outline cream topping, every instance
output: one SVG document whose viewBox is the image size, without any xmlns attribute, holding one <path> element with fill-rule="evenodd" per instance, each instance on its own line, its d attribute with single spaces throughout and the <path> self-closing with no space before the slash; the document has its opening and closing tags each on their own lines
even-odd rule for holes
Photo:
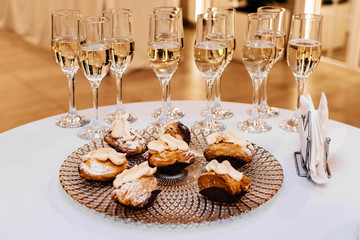
<svg viewBox="0 0 360 240">
<path fill-rule="evenodd" d="M 127 113 L 123 115 L 122 115 L 114 120 L 111 127 L 111 136 L 114 138 L 122 138 L 125 140 L 129 140 L 133 138 L 135 136 L 132 136 L 130 132 L 131 128 L 130 129 L 130 124 L 127 120 L 127 119 L 129 116 L 129 114 Z"/>
<path fill-rule="evenodd" d="M 113 184 L 115 188 L 119 188 L 124 183 L 132 181 L 144 176 L 152 176 L 157 170 L 157 168 L 156 167 L 152 168 L 149 166 L 147 161 L 144 162 L 138 165 L 136 165 L 130 169 L 127 169 L 125 170 L 121 173 L 117 175 L 115 180 L 114 180 Z"/>
<path fill-rule="evenodd" d="M 82 160 L 85 161 L 91 159 L 96 159 L 102 161 L 110 160 L 110 161 L 116 165 L 120 165 L 119 166 L 125 163 L 126 159 L 126 154 L 120 153 L 119 153 L 115 150 L 112 148 L 109 147 L 105 148 L 100 148 L 93 151 L 83 156 L 82 155 Z"/>
<path fill-rule="evenodd" d="M 242 136 L 241 136 L 230 130 L 227 130 L 224 135 L 223 140 L 223 142 L 229 142 L 240 145 L 241 146 L 246 147 L 248 144 L 247 140 Z"/>
<path fill-rule="evenodd" d="M 224 134 L 220 132 L 218 132 L 211 134 L 206 137 L 206 142 L 207 140 L 208 145 L 211 145 L 222 142 L 226 142 L 235 144 L 245 147 L 248 145 L 248 141 L 243 137 L 230 130 L 227 130 Z"/>
<path fill-rule="evenodd" d="M 148 148 L 151 154 L 155 153 L 159 153 L 164 151 L 167 150 L 173 151 L 177 150 L 184 151 L 188 151 L 189 147 L 187 143 L 181 139 L 181 140 L 174 137 L 169 134 L 165 134 L 161 135 L 159 140 L 156 140 L 152 141 L 148 144 Z"/>
<path fill-rule="evenodd" d="M 216 160 L 212 160 L 205 167 L 207 171 L 213 171 L 217 174 L 226 174 L 229 176 L 233 179 L 239 182 L 242 178 L 243 177 L 243 173 L 240 172 L 233 168 L 230 163 L 226 160 L 221 163 L 220 163 Z"/>
</svg>

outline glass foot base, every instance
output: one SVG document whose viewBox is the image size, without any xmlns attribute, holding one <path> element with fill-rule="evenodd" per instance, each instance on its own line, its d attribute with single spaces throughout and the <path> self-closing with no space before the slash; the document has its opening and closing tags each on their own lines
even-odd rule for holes
<svg viewBox="0 0 360 240">
<path fill-rule="evenodd" d="M 158 121 L 152 122 L 146 127 L 149 128 L 155 128 L 159 129 L 163 127 L 167 124 L 171 122 L 170 118 L 169 120 L 163 121 Z"/>
<path fill-rule="evenodd" d="M 269 118 L 278 116 L 280 112 L 279 111 L 278 109 L 273 107 L 269 107 L 269 106 L 264 108 L 259 106 L 258 111 L 260 119 L 261 118 Z M 251 114 L 252 109 L 248 109 L 247 112 L 250 116 Z"/>
<path fill-rule="evenodd" d="M 281 126 L 279 127 L 286 131 L 293 132 L 298 132 L 299 127 L 299 123 L 296 119 L 292 118 L 292 119 L 282 121 L 279 126 Z"/>
<path fill-rule="evenodd" d="M 211 108 L 212 114 L 216 120 L 221 120 L 231 118 L 233 116 L 233 112 L 231 110 L 221 107 L 217 108 Z M 202 116 L 206 116 L 207 112 L 205 108 L 201 113 Z"/>
<path fill-rule="evenodd" d="M 259 117 L 262 118 L 266 118 L 275 117 L 279 115 L 279 110 L 276 108 L 267 106 L 265 107 L 266 108 L 262 107 L 257 108 L 259 109 L 258 114 L 259 112 Z"/>
<path fill-rule="evenodd" d="M 103 139 L 104 136 L 107 132 L 107 128 L 104 126 L 100 126 L 102 125 L 96 126 L 92 125 L 81 129 L 77 134 L 80 138 L 87 140 L 96 140 Z"/>
<path fill-rule="evenodd" d="M 104 121 L 110 124 L 117 118 L 115 117 L 120 117 L 122 115 L 126 114 L 126 112 L 121 113 L 117 112 L 115 112 L 113 113 L 108 115 L 104 117 Z M 134 115 L 130 113 L 128 113 L 129 115 L 127 119 L 128 122 L 132 123 L 136 121 L 137 119 L 138 118 Z"/>
<path fill-rule="evenodd" d="M 171 107 L 168 112 L 168 117 L 171 119 L 179 119 L 184 117 L 185 113 L 181 110 L 180 109 L 175 107 Z M 153 117 L 155 118 L 159 118 L 161 114 L 162 109 L 160 108 L 156 109 L 152 114 Z"/>
<path fill-rule="evenodd" d="M 71 114 L 68 114 L 68 115 L 60 117 L 60 118 L 56 120 L 56 124 L 61 127 L 64 128 L 77 128 L 82 127 L 88 124 L 89 124 L 90 120 L 87 118 L 83 116 L 80 116 L 76 114 L 75 115 Z"/>
<path fill-rule="evenodd" d="M 239 129 L 245 132 L 254 133 L 268 132 L 269 131 L 272 129 L 272 126 L 268 123 L 259 119 L 258 120 L 254 120 L 250 119 L 239 123 L 237 126 Z"/>
<path fill-rule="evenodd" d="M 216 121 L 206 121 L 202 120 L 202 121 L 195 122 L 192 126 L 192 128 L 204 129 L 205 130 L 218 132 L 219 131 L 223 131 L 227 128 L 226 127 L 223 123 Z"/>
</svg>

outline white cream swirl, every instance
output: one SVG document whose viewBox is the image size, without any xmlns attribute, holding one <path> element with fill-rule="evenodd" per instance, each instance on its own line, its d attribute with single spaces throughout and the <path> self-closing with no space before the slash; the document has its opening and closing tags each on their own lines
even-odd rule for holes
<svg viewBox="0 0 360 240">
<path fill-rule="evenodd" d="M 207 171 L 213 171 L 217 174 L 226 174 L 229 176 L 233 179 L 239 182 L 242 178 L 243 177 L 243 173 L 240 172 L 233 168 L 230 163 L 226 160 L 221 163 L 220 163 L 216 160 L 212 160 L 205 167 Z"/>
<path fill-rule="evenodd" d="M 247 140 L 243 137 L 230 130 L 227 130 L 224 134 L 220 132 L 218 132 L 211 134 L 206 137 L 206 140 L 208 145 L 211 145 L 222 142 L 226 142 L 235 144 L 245 147 L 249 144 Z"/>
<path fill-rule="evenodd" d="M 152 168 L 149 166 L 147 161 L 144 162 L 138 165 L 136 165 L 130 169 L 127 169 L 125 170 L 121 173 L 117 175 L 115 181 L 114 179 L 113 185 L 115 188 L 119 188 L 124 183 L 132 181 L 144 176 L 152 176 L 157 170 L 157 168 L 156 167 Z"/>
<path fill-rule="evenodd" d="M 131 127 L 130 129 L 130 124 L 127 120 L 127 119 L 129 116 L 129 114 L 127 113 L 123 115 L 122 115 L 114 120 L 111 127 L 111 136 L 114 138 L 122 138 L 125 140 L 129 140 L 133 138 L 135 137 L 130 134 Z"/>
<path fill-rule="evenodd" d="M 112 162 L 116 165 L 120 165 L 119 166 L 125 163 L 126 159 L 126 154 L 120 153 L 115 150 L 112 148 L 106 147 L 108 148 L 100 148 L 93 151 L 83 156 L 82 155 L 82 160 L 85 161 L 91 159 L 96 159 L 102 161 L 110 160 Z"/>
<path fill-rule="evenodd" d="M 181 140 L 174 137 L 169 134 L 164 134 L 162 135 L 161 135 L 159 140 L 155 140 L 150 142 L 149 141 L 148 148 L 151 154 L 158 153 L 160 153 L 166 150 L 174 151 L 177 150 L 184 151 L 188 151 L 189 147 L 187 143 L 181 139 Z"/>
</svg>

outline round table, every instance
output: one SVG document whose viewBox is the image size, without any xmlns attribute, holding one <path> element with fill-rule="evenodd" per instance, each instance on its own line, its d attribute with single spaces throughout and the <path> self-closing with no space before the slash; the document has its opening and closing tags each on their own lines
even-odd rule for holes
<svg viewBox="0 0 360 240">
<path fill-rule="evenodd" d="M 335 153 L 331 155 L 329 161 L 332 177 L 327 184 L 320 185 L 296 175 L 293 153 L 299 150 L 299 139 L 298 134 L 284 131 L 278 127 L 281 120 L 291 117 L 294 112 L 281 109 L 278 117 L 267 119 L 273 126 L 271 132 L 255 134 L 241 132 L 236 126 L 238 122 L 249 117 L 245 111 L 251 106 L 247 104 L 223 102 L 223 105 L 235 112 L 233 117 L 223 121 L 227 127 L 267 150 L 281 163 L 284 173 L 283 185 L 277 194 L 269 201 L 255 210 L 227 220 L 208 223 L 176 226 L 168 225 L 152 225 L 131 223 L 101 214 L 85 207 L 74 200 L 64 191 L 59 181 L 59 169 L 64 160 L 74 151 L 88 142 L 77 137 L 77 129 L 64 129 L 55 125 L 55 120 L 58 116 L 51 117 L 24 125 L 0 134 L 0 180 L 1 184 L 0 211 L 0 239 L 7 239 L 50 239 L 211 239 L 266 239 L 357 239 L 360 221 L 360 162 L 357 150 L 360 140 L 360 129 L 330 120 L 328 126 L 329 132 L 335 130 L 345 135 L 344 142 Z M 131 126 L 135 129 L 144 128 L 155 119 L 150 115 L 152 111 L 160 106 L 160 102 L 144 102 L 125 105 L 126 109 L 140 118 Z M 206 106 L 204 101 L 173 101 L 172 105 L 185 111 L 185 117 L 180 121 L 190 127 L 193 122 L 202 118 L 199 113 Z M 100 107 L 99 117 L 103 117 L 108 113 L 114 111 L 114 106 Z M 81 110 L 80 113 L 92 118 L 93 109 Z M 338 145 L 341 139 L 332 139 L 330 147 Z"/>
</svg>

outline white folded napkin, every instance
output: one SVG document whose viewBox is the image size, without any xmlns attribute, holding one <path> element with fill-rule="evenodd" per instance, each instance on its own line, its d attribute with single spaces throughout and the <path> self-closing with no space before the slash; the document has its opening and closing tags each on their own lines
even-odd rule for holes
<svg viewBox="0 0 360 240">
<path fill-rule="evenodd" d="M 310 171 L 311 179 L 315 182 L 321 184 L 327 183 L 328 179 L 327 174 L 325 170 L 326 165 L 325 152 L 325 143 L 327 135 L 327 128 L 328 116 L 329 116 L 326 96 L 322 92 L 318 110 L 315 110 L 311 97 L 308 93 L 306 96 L 301 96 L 300 100 L 301 106 L 306 114 L 310 111 L 311 118 L 309 124 L 311 124 L 311 129 L 310 136 L 312 140 L 311 142 L 310 163 Z M 303 131 L 305 130 L 301 121 L 299 128 L 300 147 L 304 159 L 305 159 L 306 149 L 308 130 Z"/>
</svg>

